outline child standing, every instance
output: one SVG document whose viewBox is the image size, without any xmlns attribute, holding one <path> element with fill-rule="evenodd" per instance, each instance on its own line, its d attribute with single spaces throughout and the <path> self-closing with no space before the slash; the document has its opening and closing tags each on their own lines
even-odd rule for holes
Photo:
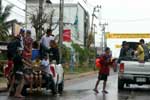
<svg viewBox="0 0 150 100">
<path fill-rule="evenodd" d="M 100 80 L 101 80 L 105 81 L 103 83 L 103 88 L 102 92 L 104 93 L 108 93 L 106 90 L 106 86 L 107 80 L 109 73 L 109 69 L 110 71 L 109 67 L 111 63 L 111 57 L 110 52 L 110 48 L 107 47 L 105 50 L 105 53 L 100 56 L 101 61 L 100 59 L 100 61 L 101 67 L 99 71 L 98 79 L 96 83 L 95 88 L 93 90 L 97 93 L 99 93 L 98 88 L 98 87 Z"/>
</svg>

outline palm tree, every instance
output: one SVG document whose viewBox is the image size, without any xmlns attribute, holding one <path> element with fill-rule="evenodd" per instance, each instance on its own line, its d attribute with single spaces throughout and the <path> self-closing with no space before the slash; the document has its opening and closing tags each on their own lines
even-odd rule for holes
<svg viewBox="0 0 150 100">
<path fill-rule="evenodd" d="M 0 40 L 3 40 L 4 41 L 8 39 L 6 38 L 8 35 L 8 31 L 9 33 L 8 29 L 9 29 L 11 25 L 10 21 L 7 20 L 10 15 L 12 7 L 14 7 L 12 5 L 8 5 L 3 9 L 5 10 L 1 9 L 0 10 L 1 10 L 0 13 L 1 11 L 0 16 Z"/>
</svg>

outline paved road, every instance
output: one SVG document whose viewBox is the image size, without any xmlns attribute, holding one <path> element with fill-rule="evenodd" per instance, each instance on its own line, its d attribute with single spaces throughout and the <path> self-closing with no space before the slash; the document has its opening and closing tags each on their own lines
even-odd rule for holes
<svg viewBox="0 0 150 100">
<path fill-rule="evenodd" d="M 65 89 L 63 95 L 59 96 L 61 95 L 54 96 L 48 95 L 39 95 L 27 97 L 26 96 L 25 100 L 150 100 L 150 95 L 149 97 L 150 92 L 150 88 L 149 90 L 147 86 L 140 87 L 132 86 L 132 88 L 130 89 L 127 88 L 123 90 L 118 92 L 117 87 L 117 74 L 114 74 L 110 76 L 109 79 L 107 86 L 108 94 L 104 94 L 101 92 L 102 82 L 100 84 L 99 89 L 100 93 L 99 94 L 95 94 L 92 90 L 94 87 L 97 75 L 93 75 L 85 77 L 72 80 L 69 80 L 65 82 Z M 11 97 L 7 97 L 8 93 L 0 93 L 0 100 L 22 100 L 20 99 L 15 98 Z"/>
</svg>

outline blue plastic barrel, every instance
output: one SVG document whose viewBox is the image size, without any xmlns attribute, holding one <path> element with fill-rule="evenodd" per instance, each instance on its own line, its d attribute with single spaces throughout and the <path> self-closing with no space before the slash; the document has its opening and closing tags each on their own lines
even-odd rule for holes
<svg viewBox="0 0 150 100">
<path fill-rule="evenodd" d="M 36 58 L 40 56 L 40 50 L 38 49 L 33 49 L 32 52 L 32 56 L 31 60 L 35 60 Z"/>
</svg>

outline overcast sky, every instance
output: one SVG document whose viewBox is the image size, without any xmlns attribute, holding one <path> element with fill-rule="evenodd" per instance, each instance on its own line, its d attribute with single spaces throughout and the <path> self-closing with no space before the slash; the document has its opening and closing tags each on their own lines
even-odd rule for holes
<svg viewBox="0 0 150 100">
<path fill-rule="evenodd" d="M 77 0 L 80 2 L 85 6 L 86 6 L 89 11 L 92 12 L 93 7 L 97 5 L 97 4 L 102 5 L 101 13 L 101 20 L 103 20 L 103 22 L 107 22 L 109 24 L 107 28 L 107 31 L 114 32 L 149 32 L 150 34 L 150 11 L 149 13 L 150 7 L 150 0 L 87 0 L 87 4 L 85 5 L 82 0 Z M 11 19 L 16 18 L 20 21 L 24 21 L 24 17 L 22 17 L 26 15 L 24 13 L 22 10 L 18 10 L 20 9 L 14 7 L 12 14 Z M 3 0 L 3 5 L 9 4 L 8 3 L 7 1 L 9 1 L 20 7 L 24 9 L 24 0 Z M 59 0 L 50 0 L 55 3 L 55 2 L 59 2 Z M 71 2 L 76 0 L 64 0 L 66 1 L 70 1 Z M 23 2 L 18 2 L 21 1 Z"/>
</svg>

